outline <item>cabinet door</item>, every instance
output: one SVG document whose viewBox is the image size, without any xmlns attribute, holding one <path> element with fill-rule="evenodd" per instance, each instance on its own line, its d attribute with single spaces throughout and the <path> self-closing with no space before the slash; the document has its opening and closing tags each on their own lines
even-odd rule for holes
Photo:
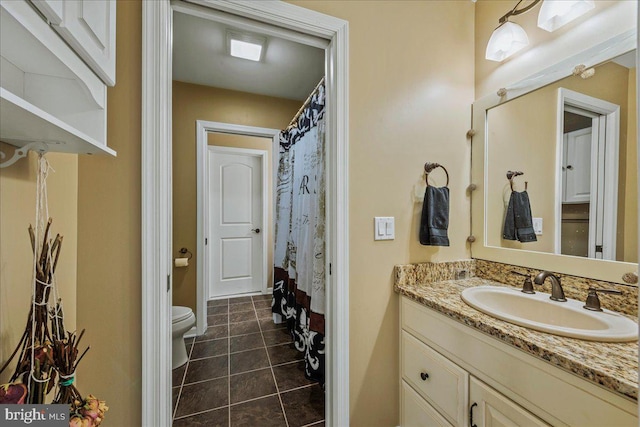
<svg viewBox="0 0 640 427">
<path fill-rule="evenodd" d="M 466 421 L 466 402 L 468 373 L 405 331 L 402 331 L 401 342 L 401 376 L 409 384 L 442 415 L 453 425 L 463 427 Z"/>
<path fill-rule="evenodd" d="M 63 22 L 64 14 L 64 5 L 62 0 L 32 0 L 32 2 L 37 9 L 43 14 L 50 24 L 58 25 Z"/>
<path fill-rule="evenodd" d="M 401 381 L 402 385 L 401 394 L 401 427 L 451 427 L 453 426 L 408 385 L 405 381 Z"/>
<path fill-rule="evenodd" d="M 53 27 L 61 36 L 100 78 L 109 86 L 115 85 L 116 33 L 116 0 L 33 0 L 33 4 L 43 13 Z"/>
<path fill-rule="evenodd" d="M 564 187 L 563 202 L 568 203 L 589 203 L 590 199 L 591 185 L 591 166 L 592 144 L 592 128 L 591 127 L 571 132 L 564 135 L 564 145 L 563 150 L 564 154 L 563 167 Z"/>
<path fill-rule="evenodd" d="M 469 399 L 471 417 L 470 422 L 471 427 L 512 427 L 519 426 L 523 427 L 532 426 L 550 426 L 532 414 L 522 407 L 475 378 L 471 376 L 470 381 L 470 401 Z"/>
</svg>

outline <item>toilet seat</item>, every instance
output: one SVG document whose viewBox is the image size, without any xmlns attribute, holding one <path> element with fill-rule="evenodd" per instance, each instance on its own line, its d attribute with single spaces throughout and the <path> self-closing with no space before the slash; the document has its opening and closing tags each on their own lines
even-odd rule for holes
<svg viewBox="0 0 640 427">
<path fill-rule="evenodd" d="M 192 315 L 192 311 L 189 307 L 177 306 L 173 306 L 172 309 L 172 324 L 175 323 L 179 322 L 186 319 Z"/>
</svg>

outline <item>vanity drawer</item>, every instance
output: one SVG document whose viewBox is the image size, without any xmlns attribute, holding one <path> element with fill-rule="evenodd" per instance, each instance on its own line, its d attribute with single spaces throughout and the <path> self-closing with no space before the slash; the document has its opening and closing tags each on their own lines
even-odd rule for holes
<svg viewBox="0 0 640 427">
<path fill-rule="evenodd" d="M 401 427 L 452 427 L 452 425 L 443 417 L 428 403 L 409 386 L 405 381 L 401 381 Z"/>
<path fill-rule="evenodd" d="M 423 397 L 430 403 L 450 422 L 456 426 L 464 426 L 466 399 L 468 387 L 468 373 L 421 342 L 406 331 L 402 331 L 401 344 L 401 370 L 403 379 L 409 384 Z"/>
</svg>

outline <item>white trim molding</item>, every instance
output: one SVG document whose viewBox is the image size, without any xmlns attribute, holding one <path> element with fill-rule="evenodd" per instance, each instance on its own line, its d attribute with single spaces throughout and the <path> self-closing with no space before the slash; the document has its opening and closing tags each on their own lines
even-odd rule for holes
<svg viewBox="0 0 640 427">
<path fill-rule="evenodd" d="M 143 1 L 142 152 L 142 337 L 142 426 L 169 427 L 171 423 L 171 291 L 164 283 L 170 284 L 172 269 L 171 247 L 172 243 L 171 146 L 172 24 L 172 10 L 169 0 Z M 270 25 L 274 29 L 282 28 L 329 41 L 326 50 L 326 72 L 327 126 L 326 131 L 327 157 L 327 267 L 331 272 L 327 279 L 326 358 L 326 424 L 332 426 L 349 426 L 349 263 L 348 100 L 349 57 L 348 46 L 348 22 L 307 9 L 279 1 L 193 0 L 192 2 L 211 9 Z"/>
<path fill-rule="evenodd" d="M 210 297 L 207 284 L 210 272 L 208 271 L 209 245 L 205 245 L 205 238 L 209 237 L 209 229 L 205 220 L 208 216 L 207 196 L 208 192 L 208 180 L 207 149 L 214 146 L 208 146 L 208 133 L 213 132 L 261 137 L 272 139 L 281 132 L 276 129 L 264 128 L 198 120 L 196 124 L 197 198 L 197 249 L 196 253 L 197 269 L 196 329 L 198 335 L 204 334 L 207 327 L 207 301 Z M 262 190 L 263 196 L 268 195 L 268 182 L 267 175 L 272 165 L 266 162 L 267 151 L 216 147 L 219 153 L 224 150 L 237 152 L 241 150 L 245 152 L 254 152 L 260 156 L 262 167 Z M 272 225 L 268 223 L 268 211 L 263 208 L 263 283 L 261 287 L 261 292 L 267 292 L 267 252 L 266 243 L 269 230 Z M 273 152 L 272 156 L 277 157 L 277 152 Z"/>
<path fill-rule="evenodd" d="M 559 255 L 561 251 L 562 207 L 563 182 L 562 177 L 563 157 L 564 117 L 565 107 L 575 107 L 603 117 L 605 126 L 594 126 L 593 130 L 594 134 L 603 134 L 595 137 L 601 143 L 592 146 L 591 167 L 591 194 L 589 218 L 589 258 L 597 258 L 595 247 L 597 243 L 596 236 L 601 235 L 603 250 L 598 259 L 616 261 L 616 234 L 618 199 L 619 141 L 620 106 L 612 103 L 565 88 L 558 88 L 556 139 L 556 186 L 554 252 Z M 596 193 L 604 193 L 604 201 L 601 212 L 597 216 L 595 211 L 598 207 Z M 595 226 L 599 221 L 603 225 L 600 227 Z M 600 233 L 596 232 L 596 228 L 601 228 Z M 592 191 L 597 187 L 599 191 Z M 595 124 L 600 121 L 596 119 Z"/>
<path fill-rule="evenodd" d="M 171 422 L 172 397 L 171 392 L 171 357 L 172 255 L 171 251 L 172 243 L 172 79 L 172 12 L 169 2 L 155 1 L 142 3 L 143 20 L 142 25 L 142 119 L 141 164 L 142 255 L 142 281 L 141 285 L 142 299 L 142 425 L 152 427 L 169 426 Z"/>
</svg>

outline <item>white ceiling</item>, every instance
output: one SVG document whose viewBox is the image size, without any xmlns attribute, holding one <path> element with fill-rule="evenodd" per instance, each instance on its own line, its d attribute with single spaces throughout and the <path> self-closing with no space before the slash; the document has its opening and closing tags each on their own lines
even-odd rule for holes
<svg viewBox="0 0 640 427">
<path fill-rule="evenodd" d="M 174 12 L 173 17 L 174 21 L 173 46 L 173 78 L 180 81 L 221 88 L 302 101 L 311 93 L 324 74 L 324 50 L 267 35 L 267 45 L 263 60 L 256 62 L 232 57 L 227 54 L 226 39 L 226 31 L 244 32 L 230 26 L 202 18 L 182 13 Z"/>
<path fill-rule="evenodd" d="M 636 67 L 636 49 L 625 54 L 619 56 L 613 59 L 612 61 L 620 65 L 630 69 Z"/>
</svg>

